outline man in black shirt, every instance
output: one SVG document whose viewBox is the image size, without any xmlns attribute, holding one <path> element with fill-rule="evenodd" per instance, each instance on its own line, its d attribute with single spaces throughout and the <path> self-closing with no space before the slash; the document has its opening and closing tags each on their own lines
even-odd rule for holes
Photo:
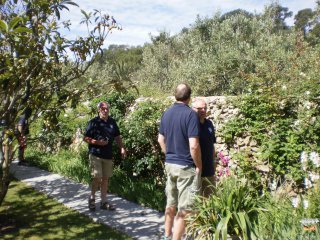
<svg viewBox="0 0 320 240">
<path fill-rule="evenodd" d="M 207 105 L 205 99 L 197 98 L 193 103 L 193 108 L 198 114 L 200 121 L 200 136 L 199 138 L 201 150 L 202 166 L 202 183 L 201 194 L 207 198 L 212 192 L 213 187 L 215 183 L 215 168 L 214 153 L 215 155 L 214 146 L 215 142 L 216 144 L 215 130 L 214 126 L 210 120 L 206 118 L 207 114 Z"/>
<path fill-rule="evenodd" d="M 93 178 L 91 186 L 91 194 L 89 200 L 89 209 L 94 212 L 95 208 L 95 193 L 100 185 L 101 197 L 101 201 L 100 208 L 107 210 L 113 210 L 116 208 L 107 202 L 106 199 L 108 187 L 108 183 L 109 179 L 112 175 L 113 167 L 113 161 L 112 144 L 114 139 L 121 150 L 121 155 L 124 159 L 126 156 L 126 151 L 123 144 L 119 129 L 114 119 L 109 116 L 109 112 L 110 108 L 108 103 L 104 102 L 100 102 L 98 105 L 99 116 L 94 118 L 89 121 L 88 126 L 84 135 L 84 141 L 89 144 L 89 157 L 92 169 L 92 174 Z"/>
</svg>

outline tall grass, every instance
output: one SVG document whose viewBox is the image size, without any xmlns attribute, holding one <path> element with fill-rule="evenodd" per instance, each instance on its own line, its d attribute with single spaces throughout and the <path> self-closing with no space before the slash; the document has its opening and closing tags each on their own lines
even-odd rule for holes
<svg viewBox="0 0 320 240">
<path fill-rule="evenodd" d="M 302 225 L 300 221 L 305 217 L 314 218 L 318 216 L 315 210 L 309 212 L 301 205 L 297 208 L 293 207 L 291 199 L 286 194 L 276 195 L 272 195 L 268 193 L 261 195 L 250 186 L 249 182 L 242 180 L 237 180 L 231 177 L 221 182 L 215 189 L 215 193 L 207 199 L 203 198 L 198 198 L 198 202 L 195 207 L 195 214 L 191 215 L 188 220 L 189 223 L 187 227 L 188 233 L 196 239 L 225 240 L 232 236 L 232 239 L 239 239 L 280 240 L 304 240 L 302 239 L 316 240 L 320 240 L 320 228 L 318 224 L 313 231 L 306 230 Z M 318 207 L 319 199 L 313 201 Z M 316 196 L 320 196 L 313 193 L 312 197 Z"/>
<path fill-rule="evenodd" d="M 54 154 L 50 153 L 46 153 L 38 151 L 33 151 L 29 150 L 27 153 L 27 161 L 31 164 L 39 167 L 45 170 L 52 172 L 58 173 L 62 175 L 70 178 L 76 181 L 83 183 L 90 183 L 91 178 L 87 153 L 84 151 L 80 151 L 80 153 L 76 153 L 68 150 L 62 150 Z"/>
<path fill-rule="evenodd" d="M 165 204 L 164 185 L 158 182 L 154 179 L 143 178 L 135 177 L 122 170 L 120 166 L 115 166 L 113 175 L 110 180 L 109 191 L 117 195 L 126 199 L 160 211 L 164 211 Z M 45 153 L 29 149 L 27 153 L 27 160 L 33 165 L 37 166 L 42 169 L 60 174 L 81 183 L 90 184 L 91 180 L 88 153 L 86 149 L 82 149 L 79 154 L 69 150 L 62 150 L 55 154 L 49 153 Z"/>
</svg>

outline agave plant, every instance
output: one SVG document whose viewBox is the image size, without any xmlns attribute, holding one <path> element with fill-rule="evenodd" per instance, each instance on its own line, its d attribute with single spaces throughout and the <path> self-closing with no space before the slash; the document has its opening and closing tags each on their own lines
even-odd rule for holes
<svg viewBox="0 0 320 240">
<path fill-rule="evenodd" d="M 250 185 L 246 179 L 237 179 L 234 177 L 228 177 L 221 181 L 216 188 L 215 193 L 211 195 L 208 199 L 202 198 L 198 198 L 195 207 L 196 209 L 195 214 L 189 216 L 187 227 L 188 234 L 192 236 L 196 239 L 207 239 L 224 240 L 229 238 L 236 239 L 257 239 L 256 226 L 258 218 L 258 214 L 266 210 L 259 206 L 263 202 L 263 197 L 259 195 L 257 191 L 252 187 Z"/>
</svg>

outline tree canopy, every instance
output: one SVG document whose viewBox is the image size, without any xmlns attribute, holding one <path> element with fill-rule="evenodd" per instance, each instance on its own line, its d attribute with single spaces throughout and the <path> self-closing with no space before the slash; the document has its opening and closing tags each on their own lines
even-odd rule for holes
<svg viewBox="0 0 320 240">
<path fill-rule="evenodd" d="M 83 16 L 82 23 L 88 28 L 87 36 L 82 36 L 75 39 L 68 39 L 62 33 L 62 29 L 70 30 L 72 24 L 68 21 L 62 22 L 60 18 L 62 12 L 68 10 L 70 5 L 79 6 L 70 0 L 5 0 L 0 6 L 1 13 L 0 24 L 0 100 L 1 104 L 0 111 L 0 119 L 6 129 L 13 129 L 18 117 L 22 114 L 34 118 L 41 114 L 45 114 L 50 121 L 55 121 L 61 110 L 65 108 L 68 101 L 77 101 L 84 90 L 72 85 L 73 81 L 83 75 L 95 60 L 98 53 L 102 51 L 102 47 L 109 32 L 119 27 L 113 17 L 96 10 L 90 14 L 81 9 Z M 3 171 L 0 192 L 0 204 L 6 192 L 8 181 L 7 176 L 10 163 L 10 152 L 6 152 L 6 157 L 1 154 L 1 163 Z M 0 152 L 2 153 L 2 141 L 0 141 Z M 7 149 L 9 149 L 10 143 L 6 142 Z"/>
</svg>

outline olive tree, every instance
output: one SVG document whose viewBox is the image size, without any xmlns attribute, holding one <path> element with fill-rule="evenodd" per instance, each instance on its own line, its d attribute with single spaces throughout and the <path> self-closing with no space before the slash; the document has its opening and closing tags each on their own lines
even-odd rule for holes
<svg viewBox="0 0 320 240">
<path fill-rule="evenodd" d="M 0 205 L 6 194 L 10 180 L 9 175 L 9 170 L 12 159 L 12 133 L 18 117 L 22 114 L 33 119 L 42 114 L 46 114 L 49 120 L 55 120 L 62 109 L 66 107 L 66 102 L 79 100 L 80 94 L 89 88 L 78 88 L 72 83 L 84 74 L 90 65 L 94 62 L 111 30 L 120 28 L 112 17 L 99 11 L 88 13 L 82 10 L 83 18 L 82 23 L 87 29 L 86 36 L 69 39 L 61 33 L 70 30 L 71 26 L 70 21 L 61 21 L 60 17 L 71 5 L 79 6 L 70 0 L 5 0 L 0 3 L 0 100 L 1 104 L 0 111 L 1 127 L 0 158 L 1 162 L 0 199 Z"/>
</svg>

